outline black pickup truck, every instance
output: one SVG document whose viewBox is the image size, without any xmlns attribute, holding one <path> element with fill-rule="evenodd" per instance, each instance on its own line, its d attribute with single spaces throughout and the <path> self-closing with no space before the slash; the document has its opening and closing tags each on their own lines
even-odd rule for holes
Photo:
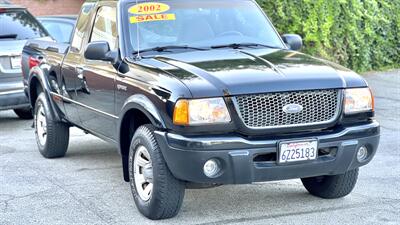
<svg viewBox="0 0 400 225">
<path fill-rule="evenodd" d="M 336 64 L 300 53 L 302 41 L 298 35 L 278 35 L 272 24 L 254 0 L 161 0 L 157 2 L 127 0 L 111 1 L 87 1 L 83 6 L 76 25 L 71 45 L 37 41 L 28 42 L 23 51 L 23 67 L 27 92 L 34 111 L 34 120 L 37 142 L 40 153 L 47 158 L 63 157 L 66 153 L 69 140 L 69 127 L 74 126 L 115 144 L 121 154 L 124 179 L 130 183 L 135 203 L 142 214 L 151 219 L 160 219 L 174 217 L 180 209 L 186 188 L 202 188 L 225 184 L 247 184 L 255 182 L 300 178 L 308 191 L 313 195 L 325 198 L 338 198 L 348 195 L 356 184 L 359 168 L 370 162 L 377 150 L 380 134 L 379 124 L 374 120 L 374 100 L 366 81 L 355 73 Z M 39 63 L 30 68 L 28 58 L 36 59 Z"/>
</svg>

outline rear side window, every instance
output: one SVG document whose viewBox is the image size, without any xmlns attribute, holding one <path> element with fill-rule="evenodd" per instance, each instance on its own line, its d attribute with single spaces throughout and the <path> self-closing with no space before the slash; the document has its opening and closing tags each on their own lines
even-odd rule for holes
<svg viewBox="0 0 400 225">
<path fill-rule="evenodd" d="M 56 39 L 57 42 L 62 43 L 69 43 L 74 26 L 71 24 L 63 22 L 53 21 L 42 21 L 42 23 L 43 25 L 53 38 Z"/>
<path fill-rule="evenodd" d="M 31 39 L 43 37 L 48 36 L 46 31 L 32 15 L 25 10 L 8 10 L 0 12 L 0 40 L 6 39 L 21 40 Z"/>
</svg>

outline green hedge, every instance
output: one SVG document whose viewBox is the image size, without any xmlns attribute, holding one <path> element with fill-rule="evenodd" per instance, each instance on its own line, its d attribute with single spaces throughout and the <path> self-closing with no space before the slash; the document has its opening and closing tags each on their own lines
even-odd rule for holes
<svg viewBox="0 0 400 225">
<path fill-rule="evenodd" d="M 257 0 L 269 16 L 280 33 L 296 33 L 302 35 L 304 42 L 303 52 L 322 57 L 339 63 L 347 67 L 360 72 L 371 70 L 378 70 L 396 67 L 400 68 L 400 0 Z"/>
</svg>

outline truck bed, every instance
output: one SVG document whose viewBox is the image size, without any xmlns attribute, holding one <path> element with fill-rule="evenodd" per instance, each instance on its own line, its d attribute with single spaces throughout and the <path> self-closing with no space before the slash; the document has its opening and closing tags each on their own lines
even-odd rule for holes
<svg viewBox="0 0 400 225">
<path fill-rule="evenodd" d="M 23 78 L 24 82 L 24 86 L 27 87 L 29 79 L 29 76 L 31 68 L 30 61 L 35 60 L 39 61 L 46 60 L 49 64 L 59 68 L 62 62 L 64 57 L 70 46 L 69 44 L 63 43 L 58 43 L 50 41 L 37 40 L 33 40 L 27 42 L 23 49 L 22 56 L 22 62 L 21 62 Z"/>
</svg>

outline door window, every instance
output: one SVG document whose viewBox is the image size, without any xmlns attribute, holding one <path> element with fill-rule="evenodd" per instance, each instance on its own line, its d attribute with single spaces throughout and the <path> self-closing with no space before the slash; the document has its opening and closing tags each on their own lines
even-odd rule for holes
<svg viewBox="0 0 400 225">
<path fill-rule="evenodd" d="M 112 7 L 106 6 L 104 6 L 100 8 L 99 9 L 96 16 L 94 25 L 92 31 L 90 42 L 99 41 L 106 41 L 109 43 L 110 47 L 111 50 L 115 50 L 117 46 L 117 32 L 116 13 L 116 9 Z"/>
<path fill-rule="evenodd" d="M 88 23 L 89 25 L 90 15 L 93 8 L 93 4 L 86 4 L 82 6 L 81 12 L 79 18 L 76 24 L 75 32 L 72 41 L 71 46 L 71 50 L 75 52 L 79 52 L 81 50 L 85 37 L 87 26 Z"/>
</svg>

